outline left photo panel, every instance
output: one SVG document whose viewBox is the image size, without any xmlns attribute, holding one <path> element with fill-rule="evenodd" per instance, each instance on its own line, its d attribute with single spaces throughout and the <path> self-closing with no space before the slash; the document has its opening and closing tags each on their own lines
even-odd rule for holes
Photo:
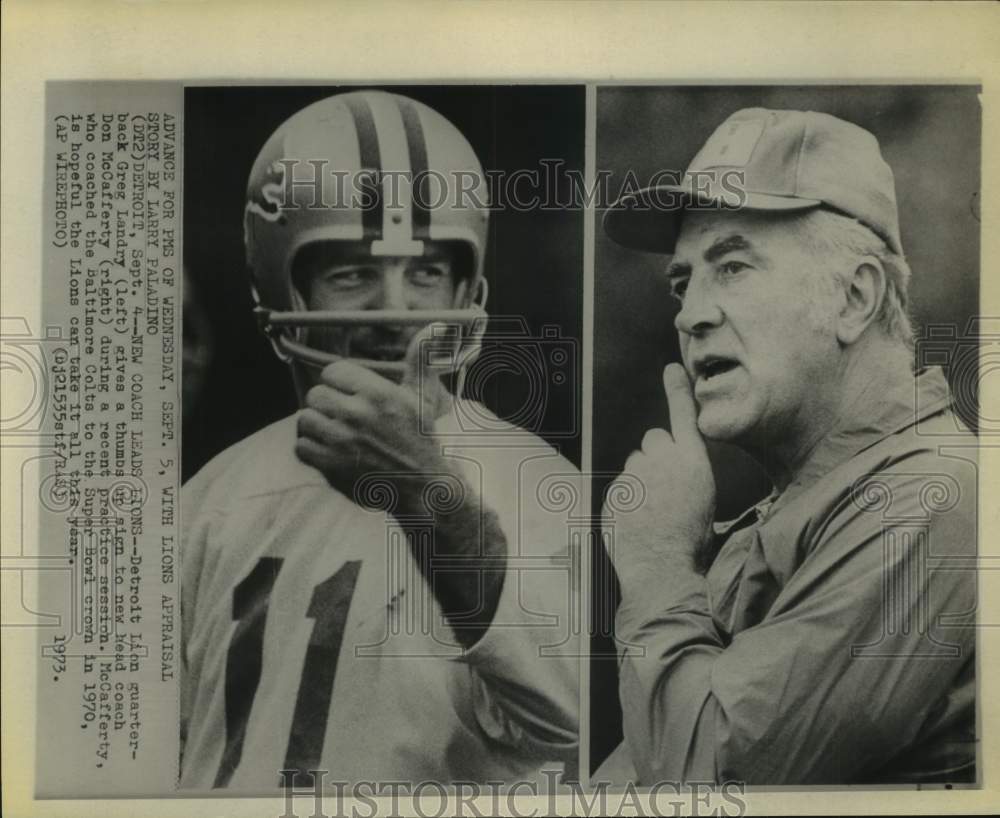
<svg viewBox="0 0 1000 818">
<path fill-rule="evenodd" d="M 585 92 L 583 86 L 157 86 L 155 99 L 139 84 L 65 83 L 50 87 L 47 157 L 46 333 L 43 370 L 61 390 L 59 412 L 40 412 L 62 454 L 52 460 L 39 528 L 56 570 L 40 582 L 43 670 L 39 677 L 39 796 L 57 797 L 184 793 L 270 795 L 320 788 L 378 796 L 478 781 L 552 791 L 579 776 L 583 548 L 577 531 L 588 518 L 581 469 L 585 212 L 561 200 L 584 183 Z M 65 760 L 56 773 L 45 761 L 58 751 Z"/>
</svg>

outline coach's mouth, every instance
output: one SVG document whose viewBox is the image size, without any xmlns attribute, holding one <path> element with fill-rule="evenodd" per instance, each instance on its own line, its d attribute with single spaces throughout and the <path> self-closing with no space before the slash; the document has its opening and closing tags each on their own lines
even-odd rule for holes
<svg viewBox="0 0 1000 818">
<path fill-rule="evenodd" d="M 741 364 L 735 359 L 717 355 L 707 355 L 694 359 L 692 366 L 695 380 L 708 383 L 736 369 Z"/>
</svg>

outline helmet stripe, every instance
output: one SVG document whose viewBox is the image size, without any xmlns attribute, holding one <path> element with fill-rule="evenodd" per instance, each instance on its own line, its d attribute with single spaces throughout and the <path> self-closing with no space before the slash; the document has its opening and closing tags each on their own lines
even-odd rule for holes
<svg viewBox="0 0 1000 818">
<path fill-rule="evenodd" d="M 382 168 L 378 139 L 373 113 L 367 101 L 359 95 L 345 95 L 342 99 L 352 115 L 358 139 L 361 169 L 374 173 L 374 183 L 366 187 L 364 191 L 367 207 L 362 207 L 362 224 L 365 240 L 376 240 L 382 237 L 382 187 L 380 179 Z"/>
<path fill-rule="evenodd" d="M 374 118 L 385 179 L 383 189 L 382 240 L 371 244 L 372 255 L 416 256 L 423 253 L 423 243 L 414 241 L 412 223 L 412 199 L 410 187 L 410 157 L 401 113 L 391 94 L 373 93 L 369 101 Z"/>
<path fill-rule="evenodd" d="M 415 185 L 412 201 L 412 215 L 414 239 L 425 240 L 429 238 L 430 215 L 428 207 L 429 198 L 428 183 L 428 166 L 427 149 L 423 129 L 417 109 L 411 102 L 400 97 L 396 98 L 402 117 L 409 154 L 412 179 Z"/>
</svg>

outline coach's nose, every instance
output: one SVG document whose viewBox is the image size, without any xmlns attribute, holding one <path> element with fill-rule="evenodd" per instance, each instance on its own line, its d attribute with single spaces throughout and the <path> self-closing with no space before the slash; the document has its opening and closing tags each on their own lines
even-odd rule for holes
<svg viewBox="0 0 1000 818">
<path fill-rule="evenodd" d="M 675 327 L 681 333 L 687 335 L 700 335 L 722 324 L 725 315 L 718 301 L 716 293 L 707 276 L 692 275 L 687 284 L 681 308 L 675 319 Z"/>
</svg>

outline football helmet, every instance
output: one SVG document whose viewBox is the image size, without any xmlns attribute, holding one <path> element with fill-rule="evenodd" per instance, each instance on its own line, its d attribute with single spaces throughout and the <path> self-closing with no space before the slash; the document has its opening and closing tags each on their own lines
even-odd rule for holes
<svg viewBox="0 0 1000 818">
<path fill-rule="evenodd" d="M 281 359 L 321 368 L 340 356 L 307 345 L 307 326 L 337 327 L 382 324 L 427 324 L 435 321 L 461 325 L 461 339 L 454 356 L 456 372 L 474 359 L 486 324 L 485 304 L 487 289 L 483 274 L 489 215 L 486 184 L 479 160 L 466 139 L 452 123 L 425 104 L 398 94 L 367 90 L 338 94 L 309 105 L 286 120 L 267 141 L 254 162 L 248 182 L 244 220 L 246 256 L 259 323 Z M 438 311 L 394 310 L 310 311 L 292 278 L 295 255 L 309 244 L 330 241 L 366 242 L 373 256 L 422 256 L 425 242 L 459 242 L 471 251 L 471 268 L 458 290 L 459 300 L 454 309 Z M 401 375 L 403 362 L 360 361 L 385 374 Z"/>
</svg>

